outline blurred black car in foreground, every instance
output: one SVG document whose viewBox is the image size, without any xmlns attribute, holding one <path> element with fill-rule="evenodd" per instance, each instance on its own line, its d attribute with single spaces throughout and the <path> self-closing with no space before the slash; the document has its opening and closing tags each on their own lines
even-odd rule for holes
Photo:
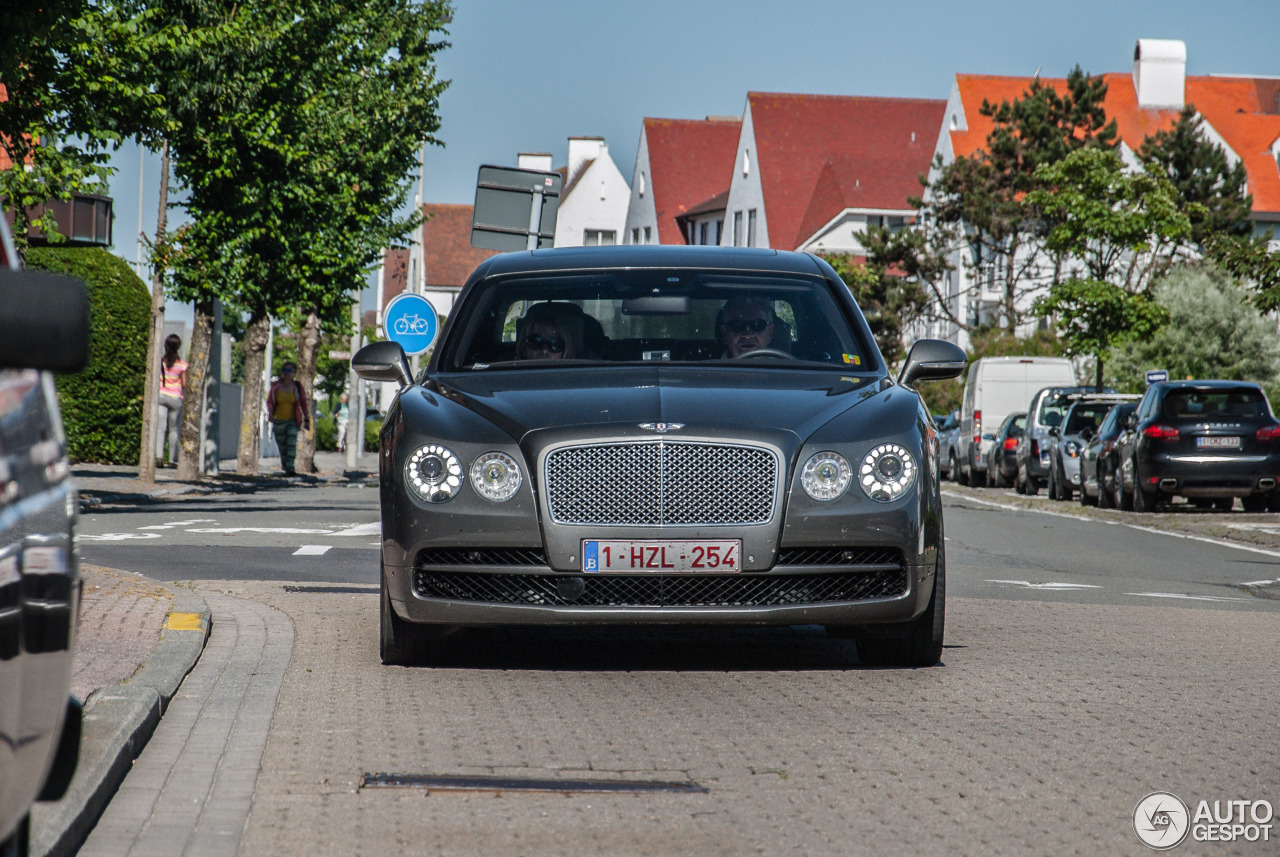
<svg viewBox="0 0 1280 857">
<path fill-rule="evenodd" d="M 1017 472 L 1016 449 L 1025 429 L 1027 413 L 1019 411 L 1008 414 L 995 434 L 992 445 L 988 452 L 987 469 L 987 479 L 993 488 L 1006 488 L 1014 481 Z"/>
<path fill-rule="evenodd" d="M 1262 390 L 1257 384 L 1233 381 L 1183 381 L 1152 384 L 1143 397 L 1135 413 L 1128 417 L 1118 443 L 1117 492 L 1121 507 L 1140 512 L 1152 511 L 1158 502 L 1181 496 L 1196 500 L 1241 498 L 1246 512 L 1280 511 L 1280 496 L 1276 488 L 1280 475 L 1280 427 Z"/>
<path fill-rule="evenodd" d="M 88 305 L 84 285 L 68 278 L 19 269 L 6 223 L 0 211 L 0 855 L 27 855 L 29 846 L 29 810 L 34 800 L 57 800 L 66 791 L 77 762 L 81 721 L 80 705 L 70 694 L 72 656 L 80 593 L 79 571 L 72 538 L 76 507 L 53 380 L 48 370 L 76 371 L 86 363 L 88 336 Z"/>
<path fill-rule="evenodd" d="M 1123 430 L 1125 419 L 1137 410 L 1138 402 L 1124 402 L 1112 406 L 1095 435 L 1085 442 L 1080 454 L 1080 501 L 1082 505 L 1097 505 L 1103 508 L 1112 508 L 1116 506 L 1114 477 L 1117 460 L 1116 442 Z"/>
<path fill-rule="evenodd" d="M 945 558 L 934 422 L 912 385 L 922 380 L 957 376 L 966 363 L 959 347 L 932 339 L 915 342 L 897 379 L 893 378 L 851 293 L 829 265 L 812 255 L 759 249 L 630 246 L 556 249 L 498 255 L 481 264 L 463 289 L 427 368 L 414 381 L 398 344 L 367 345 L 353 360 L 362 377 L 402 384 L 381 431 L 381 653 L 384 663 L 412 662 L 432 653 L 430 641 L 461 628 L 492 625 L 823 625 L 835 635 L 852 637 L 865 664 L 925 666 L 939 661 L 944 630 Z"/>
</svg>

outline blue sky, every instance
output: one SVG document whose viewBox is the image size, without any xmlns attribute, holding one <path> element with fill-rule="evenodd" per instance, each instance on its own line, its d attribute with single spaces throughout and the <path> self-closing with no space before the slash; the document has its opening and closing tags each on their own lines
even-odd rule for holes
<svg viewBox="0 0 1280 857">
<path fill-rule="evenodd" d="M 1188 74 L 1231 73 L 1280 76 L 1280 0 L 1228 0 L 1224 2 L 1087 0 L 1041 5 L 1022 0 L 875 2 L 804 0 L 766 3 L 759 0 L 651 0 L 629 4 L 582 0 L 456 0 L 448 47 L 439 57 L 440 76 L 453 82 L 441 100 L 441 146 L 427 149 L 425 199 L 432 202 L 472 203 L 477 170 L 482 163 L 513 164 L 518 151 L 550 151 L 557 166 L 565 162 L 568 136 L 603 135 L 622 174 L 630 180 L 643 117 L 702 118 L 708 115 L 740 115 L 749 90 L 946 99 L 954 73 L 1062 76 L 1076 64 L 1093 73 L 1129 71 L 1137 38 L 1179 38 L 1188 44 Z M 115 251 L 134 262 L 139 218 L 139 151 L 125 148 L 115 160 L 120 169 L 110 185 L 115 201 Z M 147 155 L 141 201 L 143 232 L 154 234 L 160 158 Z"/>
</svg>

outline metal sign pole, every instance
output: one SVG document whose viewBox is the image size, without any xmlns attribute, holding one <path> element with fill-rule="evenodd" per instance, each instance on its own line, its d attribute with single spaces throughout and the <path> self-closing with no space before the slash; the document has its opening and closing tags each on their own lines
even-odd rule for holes
<svg viewBox="0 0 1280 857">
<path fill-rule="evenodd" d="M 537 249 L 541 224 L 544 191 L 542 186 L 535 185 L 531 188 L 532 196 L 528 230 L 527 249 L 531 251 Z"/>
</svg>

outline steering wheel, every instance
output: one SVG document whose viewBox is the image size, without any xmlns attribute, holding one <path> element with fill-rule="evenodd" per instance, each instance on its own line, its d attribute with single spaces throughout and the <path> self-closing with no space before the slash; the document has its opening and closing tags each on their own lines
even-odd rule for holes
<svg viewBox="0 0 1280 857">
<path fill-rule="evenodd" d="M 752 359 L 766 357 L 785 359 L 791 360 L 796 359 L 793 355 L 785 351 L 777 349 L 765 347 L 761 347 L 744 352 L 738 355 L 733 359 Z"/>
</svg>

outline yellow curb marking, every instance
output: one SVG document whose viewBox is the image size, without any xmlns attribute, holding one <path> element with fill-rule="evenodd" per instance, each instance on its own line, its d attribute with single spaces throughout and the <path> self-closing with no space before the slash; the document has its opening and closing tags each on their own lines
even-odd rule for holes
<svg viewBox="0 0 1280 857">
<path fill-rule="evenodd" d="M 168 630 L 183 630 L 198 631 L 202 630 L 202 615 L 195 613 L 169 613 L 165 628 Z"/>
</svg>

